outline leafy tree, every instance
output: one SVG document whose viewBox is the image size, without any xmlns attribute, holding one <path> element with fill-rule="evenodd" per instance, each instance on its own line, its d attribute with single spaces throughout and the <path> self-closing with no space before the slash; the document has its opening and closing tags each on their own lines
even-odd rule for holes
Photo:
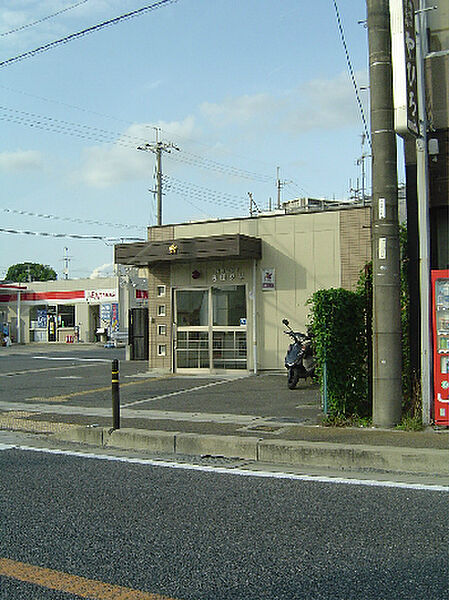
<svg viewBox="0 0 449 600">
<path fill-rule="evenodd" d="M 9 268 L 6 275 L 6 280 L 14 282 L 42 281 L 57 280 L 57 274 L 53 268 L 48 265 L 44 265 L 37 263 L 25 262 L 12 265 Z"/>
</svg>

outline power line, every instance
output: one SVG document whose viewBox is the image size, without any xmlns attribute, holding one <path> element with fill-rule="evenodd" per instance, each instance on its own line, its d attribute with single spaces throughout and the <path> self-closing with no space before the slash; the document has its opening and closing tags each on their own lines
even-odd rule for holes
<svg viewBox="0 0 449 600">
<path fill-rule="evenodd" d="M 111 227 L 129 229 L 146 229 L 146 227 L 141 225 L 132 225 L 113 223 L 103 222 L 96 220 L 90 220 L 73 217 L 64 217 L 55 215 L 47 214 L 35 213 L 19 209 L 4 208 L 0 208 L 1 211 L 8 213 L 17 214 L 23 216 L 27 216 L 46 219 L 53 220 L 58 220 L 76 223 Z"/>
<path fill-rule="evenodd" d="M 49 117 L 26 111 L 21 111 L 0 105 L 0 120 L 6 121 L 65 135 L 86 139 L 100 143 L 108 143 L 130 148 L 143 143 L 141 138 L 86 125 Z M 169 156 L 175 160 L 200 168 L 239 178 L 255 180 L 264 183 L 272 183 L 273 180 L 271 176 L 260 174 L 222 163 L 183 151 Z"/>
<path fill-rule="evenodd" d="M 191 164 L 195 164 L 195 160 L 204 162 L 204 168 L 215 166 L 217 171 L 220 165 L 220 172 L 224 172 L 227 168 L 232 170 L 229 174 L 239 175 L 235 171 L 245 174 L 246 178 L 253 179 L 268 183 L 272 181 L 271 176 L 242 170 L 225 164 L 218 161 L 213 161 L 183 150 L 183 155 L 190 158 L 186 158 L 182 161 Z M 0 84 L 0 88 L 36 99 L 97 116 L 129 125 L 133 124 L 133 122 L 110 115 L 61 101 L 14 89 Z M 188 141 L 210 148 L 216 147 L 185 136 L 177 134 L 177 137 L 183 140 Z M 150 130 L 157 129 L 168 136 L 172 136 L 172 132 L 155 125 L 149 124 L 143 124 L 144 127 Z M 248 159 L 248 157 L 235 154 L 230 155 L 240 158 Z M 14 111 L 14 109 L 3 107 L 4 110 Z M 42 117 L 46 119 L 50 119 L 50 117 Z"/>
<path fill-rule="evenodd" d="M 21 31 L 23 30 L 39 24 L 45 21 L 53 18 L 61 14 L 71 10 L 87 2 L 89 0 L 82 0 L 74 4 L 56 12 L 41 18 L 33 22 L 20 26 L 8 31 L 0 33 L 0 37 L 4 37 Z"/>
<path fill-rule="evenodd" d="M 0 105 L 0 111 L 4 111 L 0 115 L 0 119 L 6 121 L 44 130 L 69 135 L 102 143 L 115 143 L 121 145 L 131 146 L 131 141 L 125 144 L 124 141 L 116 139 L 120 134 L 102 129 L 44 116 L 25 111 L 20 111 L 6 107 Z"/>
<path fill-rule="evenodd" d="M 55 47 L 72 41 L 77 38 L 82 37 L 95 32 L 106 27 L 115 25 L 124 20 L 128 20 L 149 11 L 155 10 L 165 5 L 176 2 L 178 0 L 160 0 L 154 3 L 98 24 L 41 46 L 33 50 L 21 54 L 6 60 L 0 62 L 0 67 L 4 67 L 31 57 L 37 54 L 45 52 Z"/>
<path fill-rule="evenodd" d="M 264 175 L 249 171 L 228 165 L 187 152 L 184 152 L 173 156 L 173 159 L 187 164 L 191 164 L 204 169 L 247 179 L 255 180 L 266 183 L 272 183 L 272 176 Z"/>
<path fill-rule="evenodd" d="M 184 182 L 170 177 L 166 177 L 166 189 L 181 194 L 186 194 L 204 202 L 215 204 L 220 204 L 225 205 L 230 208 L 239 209 L 246 207 L 246 200 L 237 196 L 233 196 L 206 188 L 204 188 L 188 182 Z"/>
<path fill-rule="evenodd" d="M 171 176 L 164 175 L 164 179 L 167 183 L 169 185 L 176 187 L 187 187 L 202 194 L 206 193 L 210 195 L 220 197 L 235 204 L 240 204 L 246 201 L 245 200 L 244 197 L 232 194 L 226 192 L 222 192 L 208 188 L 189 182 L 187 182 Z"/>
<path fill-rule="evenodd" d="M 336 0 L 333 0 L 333 4 L 335 9 L 338 27 L 346 58 L 347 63 L 356 96 L 357 103 L 360 111 L 361 119 L 363 124 L 366 138 L 371 148 L 372 147 L 370 133 L 368 125 L 360 95 L 359 90 L 347 45 L 343 27 L 339 11 Z"/>
<path fill-rule="evenodd" d="M 146 239 L 134 237 L 121 237 L 123 236 L 110 237 L 95 235 L 74 234 L 64 233 L 37 232 L 33 231 L 9 229 L 5 228 L 0 228 L 0 232 L 5 233 L 23 235 L 39 236 L 57 238 L 66 238 L 84 240 L 92 240 L 108 242 L 129 241 L 133 242 L 136 241 L 146 241 Z"/>
</svg>

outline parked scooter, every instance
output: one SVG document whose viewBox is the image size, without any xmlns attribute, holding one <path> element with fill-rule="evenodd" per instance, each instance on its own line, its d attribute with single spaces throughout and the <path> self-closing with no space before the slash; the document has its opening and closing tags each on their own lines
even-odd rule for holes
<svg viewBox="0 0 449 600">
<path fill-rule="evenodd" d="M 308 335 L 298 332 L 292 330 L 287 319 L 283 319 L 282 322 L 289 330 L 283 332 L 292 338 L 293 342 L 289 345 L 287 353 L 285 357 L 285 366 L 288 372 L 288 385 L 289 389 L 294 389 L 298 382 L 299 378 L 305 378 L 314 376 L 315 366 L 315 359 L 313 354 L 312 341 Z"/>
</svg>

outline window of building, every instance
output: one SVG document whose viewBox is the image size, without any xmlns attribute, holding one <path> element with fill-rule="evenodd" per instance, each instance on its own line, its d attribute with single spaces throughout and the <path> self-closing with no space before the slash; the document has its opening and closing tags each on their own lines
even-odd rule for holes
<svg viewBox="0 0 449 600">
<path fill-rule="evenodd" d="M 246 319 L 246 309 L 245 286 L 241 285 L 234 286 L 212 287 L 213 326 L 239 326 L 242 319 Z"/>
<path fill-rule="evenodd" d="M 166 309 L 165 305 L 159 305 L 158 308 L 158 316 L 166 316 Z"/>
<path fill-rule="evenodd" d="M 165 324 L 161 325 L 158 325 L 158 335 L 161 336 L 166 336 L 167 334 L 167 328 Z"/>
<path fill-rule="evenodd" d="M 47 328 L 47 306 L 45 305 L 30 306 L 30 329 L 43 329 Z"/>
<path fill-rule="evenodd" d="M 75 327 L 75 305 L 58 305 L 58 327 Z"/>
<path fill-rule="evenodd" d="M 177 323 L 178 327 L 201 326 L 208 326 L 209 320 L 209 309 L 208 290 L 179 290 L 176 292 L 177 318 Z"/>
<path fill-rule="evenodd" d="M 177 368 L 210 368 L 209 338 L 209 333 L 206 331 L 178 331 L 177 338 L 176 358 L 177 362 Z"/>
<path fill-rule="evenodd" d="M 167 347 L 166 344 L 159 344 L 158 347 L 158 356 L 166 356 L 166 351 Z"/>
<path fill-rule="evenodd" d="M 161 286 L 157 286 L 157 295 L 158 297 L 162 297 L 166 295 L 166 286 L 164 285 L 159 285 Z"/>
</svg>

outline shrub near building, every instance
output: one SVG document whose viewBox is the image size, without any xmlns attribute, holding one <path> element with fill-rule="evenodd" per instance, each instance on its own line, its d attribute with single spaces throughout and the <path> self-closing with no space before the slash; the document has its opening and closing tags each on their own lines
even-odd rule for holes
<svg viewBox="0 0 449 600">
<path fill-rule="evenodd" d="M 368 349 L 366 330 L 366 316 L 367 304 L 364 286 L 359 286 L 359 290 L 354 292 L 341 288 L 326 289 L 315 292 L 309 302 L 311 306 L 311 327 L 314 338 L 314 344 L 317 361 L 317 374 L 322 388 L 325 367 L 327 372 L 327 399 L 328 419 L 335 421 L 342 418 L 368 417 L 371 410 L 368 391 L 368 363 L 367 359 Z"/>
</svg>

